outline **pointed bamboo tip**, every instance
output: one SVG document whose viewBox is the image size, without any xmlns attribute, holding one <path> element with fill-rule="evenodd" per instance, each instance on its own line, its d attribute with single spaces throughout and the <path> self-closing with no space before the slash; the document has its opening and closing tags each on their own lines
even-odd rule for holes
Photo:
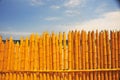
<svg viewBox="0 0 120 80">
<path fill-rule="evenodd" d="M 13 39 L 11 35 L 10 37 L 10 41 L 14 40 Z"/>
<path fill-rule="evenodd" d="M 0 43 L 2 40 L 2 36 L 0 34 Z"/>
<path fill-rule="evenodd" d="M 20 39 L 20 41 L 23 41 L 23 36 L 21 36 Z"/>
<path fill-rule="evenodd" d="M 26 40 L 28 40 L 28 36 L 26 36 Z"/>
<path fill-rule="evenodd" d="M 17 41 L 16 45 L 19 46 L 19 42 Z"/>
</svg>

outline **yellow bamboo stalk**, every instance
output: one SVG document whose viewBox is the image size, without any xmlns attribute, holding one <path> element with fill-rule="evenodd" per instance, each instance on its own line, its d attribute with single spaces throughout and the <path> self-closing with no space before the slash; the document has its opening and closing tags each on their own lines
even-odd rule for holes
<svg viewBox="0 0 120 80">
<path fill-rule="evenodd" d="M 66 33 L 64 31 L 63 36 L 63 43 L 64 55 L 64 68 L 66 71 L 67 68 L 67 64 L 68 66 L 67 61 L 67 57 L 66 44 Z"/>
<path fill-rule="evenodd" d="M 60 65 L 60 70 L 62 70 L 62 33 L 60 31 L 59 36 L 59 55 L 60 63 L 59 61 Z"/>
<path fill-rule="evenodd" d="M 8 51 L 9 57 L 8 62 L 9 66 L 8 64 L 8 70 L 12 70 L 11 66 L 12 67 L 11 65 L 14 65 L 10 63 L 12 63 L 12 55 L 13 57 L 12 50 L 13 50 L 12 47 L 13 40 L 11 36 L 10 38 L 9 45 L 9 53 Z M 12 73 L 9 73 L 9 79 L 12 80 L 13 80 L 12 77 Z"/>
<path fill-rule="evenodd" d="M 67 48 L 66 45 L 67 47 L 66 40 L 66 33 L 64 31 L 63 36 L 63 46 L 64 52 L 63 50 L 64 56 L 64 68 L 65 70 L 68 69 L 68 62 L 67 55 L 68 57 L 67 53 L 67 49 L 66 51 Z M 66 76 L 69 74 L 65 73 L 64 76 L 64 80 L 67 80 L 68 77 Z"/>
<path fill-rule="evenodd" d="M 108 58 L 108 56 L 106 48 L 106 31 L 104 31 L 103 34 L 103 47 L 104 59 L 104 68 L 107 69 L 108 68 L 108 64 L 107 66 L 108 62 L 107 56 Z M 105 80 L 108 80 L 108 75 L 106 71 L 105 74 Z"/>
<path fill-rule="evenodd" d="M 118 35 L 116 30 L 115 35 L 115 61 L 116 63 L 115 68 L 119 68 L 118 65 Z M 116 72 L 116 80 L 120 79 L 119 78 L 119 72 Z"/>
<path fill-rule="evenodd" d="M 93 69 L 96 69 L 97 67 L 97 56 L 96 52 L 95 39 L 94 32 L 93 30 L 91 34 L 92 38 L 92 49 L 93 61 Z M 93 74 L 94 78 L 93 76 L 94 80 L 97 80 L 97 75 L 96 74 L 98 73 L 94 72 Z"/>
<path fill-rule="evenodd" d="M 24 60 L 23 62 L 24 58 L 24 48 L 23 50 L 24 46 L 24 42 L 23 37 L 20 37 L 20 52 L 19 57 L 20 55 L 19 60 L 19 70 L 24 70 Z M 22 78 L 23 80 L 23 76 L 22 73 L 19 74 L 21 80 Z"/>
<path fill-rule="evenodd" d="M 79 62 L 78 66 L 79 68 L 77 69 L 81 69 L 81 54 L 80 56 L 81 52 L 80 54 L 81 50 L 80 45 L 81 47 L 80 40 L 81 42 L 80 38 L 81 40 L 80 35 L 80 31 L 78 31 L 78 36 L 77 34 L 78 40 L 78 64 Z"/>
<path fill-rule="evenodd" d="M 56 53 L 55 40 L 55 35 L 53 31 L 52 36 L 52 45 L 53 45 L 52 47 L 53 51 L 52 49 L 53 53 L 52 51 L 53 55 L 53 70 L 56 70 Z M 55 80 L 55 77 L 54 78 Z"/>
<path fill-rule="evenodd" d="M 8 46 L 9 48 L 8 43 L 8 39 L 6 39 L 5 47 L 4 58 L 4 62 L 3 66 L 4 64 L 4 70 L 3 68 L 4 71 L 7 70 L 8 62 Z M 8 77 L 8 73 L 6 73 L 4 79 L 6 80 Z M 0 39 L 0 41 L 1 41 L 1 40 Z M 0 48 L 1 48 L 1 47 L 0 46 Z M 1 79 L 1 78 L 0 77 L 0 79 Z"/>
<path fill-rule="evenodd" d="M 16 50 L 15 48 L 16 52 L 16 59 L 15 63 L 16 61 L 15 66 L 15 70 L 17 70 L 15 71 L 20 70 L 20 62 L 19 57 L 20 59 L 19 54 L 20 54 L 19 51 L 19 42 L 17 42 L 16 45 Z M 16 79 L 19 80 L 20 80 L 20 75 L 18 74 L 16 74 Z"/>
<path fill-rule="evenodd" d="M 82 38 L 82 67 L 83 65 L 82 69 L 85 69 L 86 64 L 85 66 L 85 64 L 86 60 L 84 59 L 86 59 L 85 56 L 86 55 L 85 50 L 86 50 L 85 45 L 85 31 L 82 30 L 81 36 Z M 83 80 L 86 80 L 85 73 L 81 75 L 83 75 Z"/>
<path fill-rule="evenodd" d="M 34 48 L 35 46 L 35 51 L 34 56 L 35 54 L 34 61 L 34 68 L 35 72 L 37 70 L 39 70 L 39 64 L 38 60 L 39 62 L 38 51 L 38 43 L 39 37 L 38 32 L 35 36 L 35 44 Z"/>
<path fill-rule="evenodd" d="M 119 53 L 118 51 L 118 56 L 119 62 L 118 60 L 119 65 L 118 65 L 120 69 L 120 31 L 118 31 L 118 44 L 119 48 L 118 46 Z M 119 79 L 120 77 L 120 71 L 119 73 Z"/>
<path fill-rule="evenodd" d="M 0 65 L 0 71 L 3 71 L 3 63 L 4 51 L 4 43 L 2 41 L 2 37 L 0 35 L 0 63 L 1 67 Z M 2 78 L 2 73 L 1 76 Z"/>
<path fill-rule="evenodd" d="M 68 66 L 69 70 L 72 70 L 72 62 L 71 59 L 72 61 L 71 55 L 72 51 L 71 53 L 71 47 L 72 49 L 71 44 L 71 32 L 69 30 L 68 37 Z M 68 77 L 69 75 L 69 80 L 72 80 L 72 76 L 69 72 Z"/>
<path fill-rule="evenodd" d="M 23 38 L 24 37 L 21 37 L 21 41 L 20 45 L 21 49 L 21 54 L 20 52 L 21 56 L 21 70 L 24 70 L 25 68 L 25 42 Z"/>
<path fill-rule="evenodd" d="M 75 69 L 78 70 L 79 68 L 79 67 L 78 63 L 79 65 L 78 56 L 79 58 L 78 53 L 78 33 L 79 32 L 75 31 L 75 39 L 74 37 L 75 41 L 75 48 L 74 46 L 75 50 Z M 78 73 L 75 73 L 75 76 L 76 80 L 78 80 Z"/>
<path fill-rule="evenodd" d="M 64 69 L 63 68 L 63 58 L 62 54 L 63 56 L 62 47 L 62 39 L 63 41 L 62 36 L 63 38 L 61 31 L 59 34 L 59 59 L 60 63 L 59 61 L 60 65 L 59 63 L 60 68 L 59 66 L 60 70 Z M 60 79 L 64 79 L 62 78 L 63 76 L 59 74 L 60 75 Z"/>
<path fill-rule="evenodd" d="M 59 64 L 60 66 L 59 59 L 60 61 L 59 56 L 59 48 L 58 39 L 58 35 L 57 33 L 55 38 L 56 48 L 56 64 L 57 68 L 55 69 L 59 70 Z M 60 80 L 60 76 L 59 75 L 61 74 L 57 73 L 57 80 Z"/>
<path fill-rule="evenodd" d="M 104 61 L 103 48 L 103 32 L 104 31 L 100 32 L 100 49 L 101 61 L 101 69 L 105 68 L 104 67 Z M 104 80 L 104 72 L 101 72 L 101 79 Z"/>
<path fill-rule="evenodd" d="M 115 49 L 115 42 L 114 44 L 115 40 L 114 33 L 112 30 L 111 35 L 111 46 L 112 52 L 111 50 L 112 54 L 111 52 L 112 56 L 112 68 L 115 68 L 115 52 L 114 47 Z M 112 73 L 112 79 L 115 80 L 115 73 L 116 72 Z"/>
<path fill-rule="evenodd" d="M 2 36 L 0 36 L 0 65 L 2 65 L 1 62 L 2 64 L 1 58 L 1 54 L 2 44 L 1 46 L 2 42 Z M 0 72 L 0 79 L 2 79 L 2 74 Z M 3 66 L 0 66 L 0 71 L 2 71 L 1 67 Z"/>
<path fill-rule="evenodd" d="M 106 44 L 108 56 L 108 68 L 111 69 L 111 56 L 110 45 L 109 34 L 107 30 L 106 33 L 106 42 L 107 46 Z M 112 80 L 112 75 L 110 71 L 108 74 L 108 77 L 109 75 L 108 80 Z"/>
<path fill-rule="evenodd" d="M 8 65 L 7 70 L 11 70 L 10 69 L 11 64 L 10 66 L 11 57 L 11 49 L 12 51 L 11 47 L 12 37 L 10 37 L 9 45 L 8 52 Z"/>
<path fill-rule="evenodd" d="M 34 43 L 35 39 L 34 34 L 31 34 L 30 39 L 30 70 L 34 70 L 34 45 L 35 41 Z M 30 73 L 30 79 L 33 80 L 34 77 L 32 73 Z"/>
<path fill-rule="evenodd" d="M 50 63 L 49 61 L 50 69 L 51 70 L 53 70 L 53 60 L 52 47 L 52 36 L 50 36 L 49 40 L 50 44 L 49 49 L 50 47 L 49 54 L 49 58 L 50 60 L 49 59 Z M 53 80 L 54 79 L 51 72 L 50 76 L 50 80 Z"/>
<path fill-rule="evenodd" d="M 55 39 L 55 35 L 53 31 L 52 34 L 52 47 L 53 59 L 53 70 L 56 70 L 56 52 Z M 53 74 L 54 80 L 56 80 L 56 74 L 55 73 Z"/>
<path fill-rule="evenodd" d="M 71 52 L 72 52 L 71 56 L 72 60 L 71 59 L 72 63 L 72 69 L 75 69 L 75 43 L 74 45 L 75 42 L 74 36 L 75 38 L 75 32 L 73 30 L 71 33 L 71 43 L 72 41 L 71 48 L 72 46 Z M 71 73 L 72 77 L 73 80 L 75 78 L 75 74 L 73 73 Z"/>
<path fill-rule="evenodd" d="M 47 31 L 46 36 L 46 51 L 47 63 L 47 70 L 49 70 L 49 63 L 48 65 L 49 61 L 49 35 Z"/>
<path fill-rule="evenodd" d="M 50 70 L 49 61 L 49 44 L 50 46 L 49 41 L 49 35 L 50 34 L 46 33 L 46 51 L 47 63 L 47 70 Z M 47 76 L 47 80 L 50 80 L 50 77 L 48 72 Z"/>
<path fill-rule="evenodd" d="M 28 37 L 26 37 L 25 42 L 25 53 L 24 51 L 25 55 L 24 53 L 25 57 L 24 55 L 25 59 L 25 69 L 23 70 L 30 70 L 30 69 L 29 65 L 30 67 L 29 60 L 30 56 L 29 58 L 29 52 L 28 41 Z M 28 76 L 25 72 L 24 76 L 24 80 L 28 80 Z"/>
<path fill-rule="evenodd" d="M 88 47 L 89 45 L 88 50 L 89 48 L 89 52 L 90 58 L 89 56 L 90 62 L 90 69 L 93 69 L 93 62 L 92 57 L 93 59 L 92 50 L 92 38 L 91 40 L 92 36 L 91 38 L 91 32 L 88 32 L 88 45 L 89 43 Z M 91 71 L 90 76 L 90 80 L 93 80 L 93 73 Z"/>
<path fill-rule="evenodd" d="M 38 48 L 38 43 L 39 37 L 38 33 L 36 33 L 35 38 L 34 53 L 34 69 L 35 71 L 39 70 L 39 61 Z M 34 73 L 34 80 L 38 80 L 40 78 L 36 75 L 38 75 L 38 73 Z"/>
<path fill-rule="evenodd" d="M 79 67 L 80 71 L 82 68 L 82 62 L 81 49 L 81 35 L 79 30 L 78 32 L 78 59 L 79 65 L 78 63 Z M 78 73 L 79 77 L 79 80 L 82 80 L 82 73 L 80 73 L 82 72 Z"/>
<path fill-rule="evenodd" d="M 0 63 L 1 67 L 0 71 L 3 71 L 4 65 L 3 66 L 4 62 L 4 59 L 3 61 L 4 57 L 4 44 L 2 40 L 0 40 L 0 49 L 1 47 L 0 52 Z M 0 74 L 0 79 L 3 80 L 4 80 L 4 74 L 2 74 L 4 73 Z"/>
<path fill-rule="evenodd" d="M 72 55 L 71 53 L 72 63 L 72 69 L 75 69 L 74 65 L 75 65 L 74 59 L 75 61 L 74 57 L 75 55 L 74 54 L 75 52 L 74 47 L 75 49 L 74 45 L 75 39 L 74 41 L 74 36 L 75 34 L 74 33 L 76 32 L 72 31 L 71 34 L 71 43 L 72 41 L 71 45 L 72 49 L 71 48 Z M 74 74 L 73 73 L 73 75 L 74 75 Z M 72 75 L 72 77 L 73 77 L 73 76 Z"/>
<path fill-rule="evenodd" d="M 85 55 L 86 59 L 86 69 L 89 69 L 89 59 L 88 46 L 88 36 L 86 35 L 88 35 L 85 31 L 85 47 L 86 47 L 85 51 L 86 57 Z M 89 73 L 86 73 L 86 80 L 89 80 Z"/>
<path fill-rule="evenodd" d="M 100 47 L 99 42 L 99 34 L 97 29 L 96 34 L 96 51 L 98 59 L 97 58 L 98 63 L 97 66 L 98 64 L 98 69 L 100 69 L 100 64 L 101 66 L 100 61 L 101 57 L 100 56 L 100 49 L 99 45 Z M 98 80 L 101 80 L 100 72 L 98 72 Z"/>
<path fill-rule="evenodd" d="M 30 39 L 30 70 L 34 70 L 33 69 L 34 64 L 33 66 L 34 61 L 33 63 L 34 55 L 33 54 L 34 50 L 33 52 L 34 46 L 34 34 L 31 34 Z"/>
<path fill-rule="evenodd" d="M 43 44 L 42 36 L 40 36 L 39 41 L 39 45 L 40 53 L 39 54 L 40 58 L 40 62 L 38 63 L 40 63 L 40 67 L 39 70 L 43 70 L 43 47 L 42 42 Z M 43 76 L 40 72 L 40 80 L 43 80 Z"/>
<path fill-rule="evenodd" d="M 1 64 L 1 48 L 2 36 L 0 36 L 0 66 Z M 2 74 L 0 72 L 0 80 L 2 78 Z M 0 71 L 3 71 L 1 69 L 1 65 L 0 67 Z"/>
<path fill-rule="evenodd" d="M 44 31 L 43 35 L 42 39 L 43 37 L 43 70 L 46 70 L 46 52 L 45 47 L 46 43 L 45 42 L 46 40 L 45 35 L 46 33 Z M 46 73 L 43 73 L 43 79 L 46 80 Z"/>
<path fill-rule="evenodd" d="M 8 43 L 8 39 L 6 39 L 5 47 L 4 58 L 4 69 L 2 70 L 7 70 L 8 62 L 8 46 L 9 48 Z"/>
</svg>

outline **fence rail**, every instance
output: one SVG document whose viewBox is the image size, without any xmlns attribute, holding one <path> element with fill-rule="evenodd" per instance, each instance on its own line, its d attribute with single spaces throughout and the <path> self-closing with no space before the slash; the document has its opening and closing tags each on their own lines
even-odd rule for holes
<svg viewBox="0 0 120 80">
<path fill-rule="evenodd" d="M 120 31 L 102 31 L 100 32 L 96 31 L 91 31 L 87 32 L 83 30 L 81 31 L 69 31 L 67 36 L 65 32 L 57 34 L 54 33 L 50 34 L 48 32 L 44 32 L 44 33 L 40 35 L 36 34 L 31 34 L 29 38 L 27 36 L 25 39 L 22 37 L 20 38 L 20 42 L 15 43 L 13 40 L 11 36 L 9 40 L 7 38 L 5 42 L 4 42 L 0 36 L 0 80 L 119 80 L 120 78 Z"/>
</svg>

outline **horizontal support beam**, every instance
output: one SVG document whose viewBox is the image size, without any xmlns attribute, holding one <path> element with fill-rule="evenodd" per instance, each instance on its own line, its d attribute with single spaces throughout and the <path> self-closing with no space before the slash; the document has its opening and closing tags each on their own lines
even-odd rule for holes
<svg viewBox="0 0 120 80">
<path fill-rule="evenodd" d="M 52 73 L 50 72 L 57 73 L 64 73 L 77 72 L 104 72 L 109 71 L 107 72 L 112 71 L 120 71 L 120 68 L 116 68 L 114 69 L 93 69 L 79 70 L 30 70 L 16 71 L 9 71 L 11 70 L 7 71 L 0 71 L 0 73 Z"/>
</svg>

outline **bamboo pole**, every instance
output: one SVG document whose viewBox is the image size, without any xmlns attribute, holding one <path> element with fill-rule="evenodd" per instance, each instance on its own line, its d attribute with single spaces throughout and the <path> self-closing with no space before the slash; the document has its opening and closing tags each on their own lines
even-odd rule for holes
<svg viewBox="0 0 120 80">
<path fill-rule="evenodd" d="M 59 64 L 60 63 L 59 67 L 60 65 L 60 70 L 64 69 L 63 68 L 63 58 L 62 54 L 63 56 L 62 47 L 62 43 L 63 37 L 61 31 L 59 34 L 59 60 L 60 58 L 59 62 L 60 60 Z M 60 75 L 60 79 L 63 79 L 63 75 L 61 73 Z"/>
<path fill-rule="evenodd" d="M 107 56 L 108 56 L 106 48 L 106 31 L 104 31 L 103 34 L 103 47 L 104 59 L 104 68 L 107 69 L 108 67 L 108 63 Z M 108 80 L 108 76 L 107 72 L 103 73 L 105 74 L 105 80 Z"/>
<path fill-rule="evenodd" d="M 28 42 L 28 37 L 26 37 L 25 44 L 25 70 L 30 70 L 29 65 L 30 67 L 29 61 L 29 57 L 30 59 L 29 55 L 29 51 Z M 25 72 L 24 77 L 25 78 L 23 79 L 28 80 L 28 76 Z"/>
<path fill-rule="evenodd" d="M 49 59 L 50 63 L 50 70 L 53 70 L 53 59 L 52 46 L 52 37 L 50 36 L 49 40 L 50 38 L 49 42 L 50 40 L 50 47 L 49 45 L 50 50 L 49 55 L 50 59 L 49 57 L 50 61 Z M 53 74 L 51 72 L 50 77 L 50 79 L 53 80 L 53 75 L 52 77 Z"/>
<path fill-rule="evenodd" d="M 2 40 L 2 37 L 0 40 L 0 49 L 1 47 L 0 52 L 0 65 L 1 65 L 0 69 L 1 67 L 0 71 L 3 71 L 4 65 L 3 66 L 4 62 L 4 46 L 5 46 Z M 1 74 L 0 75 L 0 79 L 4 80 L 4 78 L 5 78 L 3 73 Z"/>
<path fill-rule="evenodd" d="M 99 70 L 100 68 L 100 64 L 101 66 L 100 61 L 101 57 L 100 56 L 100 49 L 99 45 L 100 47 L 99 40 L 99 34 L 97 29 L 96 34 L 96 48 L 97 58 L 98 56 L 97 61 L 98 61 L 97 66 Z M 98 80 L 101 80 L 100 72 L 98 72 Z"/>
<path fill-rule="evenodd" d="M 66 40 L 66 33 L 64 31 L 63 36 L 63 47 L 64 51 L 63 49 L 64 57 L 64 70 L 67 70 L 68 68 L 68 57 L 66 56 L 68 56 L 67 52 L 67 48 L 66 45 L 67 47 Z M 65 73 L 64 74 L 64 80 L 67 80 L 68 76 L 67 75 L 69 74 Z"/>
<path fill-rule="evenodd" d="M 111 48 L 112 52 L 111 50 L 112 54 L 111 52 L 112 58 L 112 68 L 115 68 L 115 52 L 114 47 L 115 49 L 115 45 L 114 41 L 115 43 L 114 32 L 112 30 L 111 35 Z M 113 72 L 112 75 L 112 79 L 115 80 L 115 72 Z"/>
<path fill-rule="evenodd" d="M 2 36 L 0 34 L 0 56 L 1 54 L 1 49 L 2 45 L 1 47 L 2 40 Z M 0 73 L 0 80 L 2 77 L 2 73 Z M 1 64 L 1 55 L 0 57 L 0 66 Z M 0 67 L 0 71 L 3 71 L 1 69 L 1 65 Z"/>
<path fill-rule="evenodd" d="M 75 41 L 75 69 L 78 70 L 79 69 L 79 65 L 77 64 L 79 64 L 78 59 L 79 55 L 78 57 L 78 33 L 79 32 L 75 31 L 75 39 L 74 37 Z M 78 73 L 75 73 L 75 76 L 76 80 L 78 80 Z"/>
<path fill-rule="evenodd" d="M 85 55 L 86 59 L 86 69 L 89 69 L 89 59 L 88 46 L 88 37 L 86 31 L 85 34 L 85 47 L 86 47 L 85 51 L 86 57 Z M 89 73 L 86 73 L 86 80 L 89 80 Z"/>
<path fill-rule="evenodd" d="M 39 61 L 40 65 L 39 70 L 43 70 L 43 48 L 42 50 L 43 47 L 42 42 L 43 44 L 42 40 L 42 36 L 40 36 L 39 41 L 39 46 L 40 54 L 39 52 L 40 59 L 40 63 Z M 43 77 L 41 73 L 40 74 L 40 80 L 43 80 Z"/>
<path fill-rule="evenodd" d="M 30 70 L 34 70 L 34 50 L 35 38 L 34 34 L 32 33 L 30 37 Z M 30 74 L 30 79 L 33 80 L 34 78 L 34 76 L 31 72 Z"/>
<path fill-rule="evenodd" d="M 3 68 L 4 71 L 7 70 L 8 62 L 8 52 L 9 46 L 8 45 L 9 43 L 7 38 L 6 41 L 5 46 L 4 59 L 4 70 Z M 9 77 L 7 72 L 5 75 L 5 80 L 7 80 L 8 76 Z"/>
<path fill-rule="evenodd" d="M 86 64 L 85 66 L 86 59 L 85 61 L 86 57 L 85 59 L 86 54 L 85 51 L 86 50 L 85 45 L 85 31 L 82 31 L 81 35 L 82 37 L 82 64 L 83 68 L 81 69 L 85 69 Z M 85 73 L 81 74 L 83 75 L 83 80 L 87 80 L 86 79 Z"/>
<path fill-rule="evenodd" d="M 59 70 L 59 64 L 60 66 L 59 59 L 60 61 L 59 56 L 59 48 L 58 39 L 58 35 L 57 33 L 55 38 L 56 48 L 56 69 Z M 60 80 L 60 74 L 58 72 L 56 78 L 57 76 L 57 80 Z"/>
<path fill-rule="evenodd" d="M 55 39 L 55 35 L 53 31 L 52 36 L 52 46 L 53 44 L 52 48 L 53 58 L 53 70 L 56 70 L 56 52 Z M 56 80 L 56 74 L 54 72 L 53 76 L 54 78 L 52 79 Z"/>
<path fill-rule="evenodd" d="M 118 56 L 119 62 L 118 60 L 119 64 L 118 66 L 119 66 L 120 69 L 120 31 L 118 31 L 118 47 L 119 53 L 118 51 Z M 120 71 L 119 73 L 119 79 L 120 77 Z"/>
<path fill-rule="evenodd" d="M 116 30 L 115 35 L 115 61 L 116 63 L 115 68 L 119 68 L 118 65 L 118 35 Z M 119 78 L 119 72 L 116 72 L 115 76 L 116 74 L 116 80 L 120 79 Z"/>
<path fill-rule="evenodd" d="M 81 52 L 81 35 L 79 30 L 78 33 L 78 59 L 79 65 L 78 63 L 79 67 L 79 70 L 83 69 L 81 68 L 82 64 L 82 63 L 81 59 L 82 61 L 81 57 L 82 59 Z M 82 80 L 82 73 L 81 72 L 77 74 L 79 75 L 79 80 Z"/>
<path fill-rule="evenodd" d="M 69 70 L 72 70 L 72 62 L 71 59 L 72 61 L 71 55 L 72 57 L 71 52 L 72 54 L 71 50 L 72 46 L 71 48 L 71 32 L 69 30 L 68 37 L 68 66 Z M 70 73 L 68 74 L 69 78 L 68 80 L 72 80 L 72 75 Z"/>
<path fill-rule="evenodd" d="M 45 31 L 43 34 L 43 67 L 44 65 L 43 70 L 46 70 L 46 51 L 45 47 L 46 43 L 45 41 L 46 41 L 45 35 L 46 35 Z M 46 80 L 46 73 L 43 73 L 43 77 L 45 78 L 42 79 Z"/>
<path fill-rule="evenodd" d="M 72 41 L 71 45 L 72 49 L 71 50 L 72 54 L 71 55 L 72 61 L 71 59 L 72 63 L 72 69 L 75 69 L 75 47 L 74 42 L 75 44 L 75 38 L 74 40 L 75 36 L 75 32 L 73 30 L 71 33 L 71 43 Z M 71 72 L 72 78 L 73 79 L 76 77 L 74 75 L 76 74 L 72 73 Z"/>
<path fill-rule="evenodd" d="M 101 61 L 101 69 L 105 68 L 104 67 L 104 61 L 103 48 L 103 32 L 104 31 L 100 32 L 100 49 Z M 101 79 L 104 80 L 104 72 L 101 72 Z"/>
<path fill-rule="evenodd" d="M 35 38 L 34 51 L 34 68 L 35 72 L 37 70 L 39 70 L 39 63 L 38 50 L 38 43 L 39 37 L 38 33 L 36 33 Z M 38 75 L 38 73 L 34 73 L 34 80 L 38 80 L 40 78 L 36 75 Z"/>
<path fill-rule="evenodd" d="M 93 30 L 91 34 L 92 40 L 92 49 L 93 61 L 93 69 L 96 69 L 97 67 L 97 56 L 96 52 L 95 39 L 94 32 Z M 94 71 L 93 76 L 94 80 L 97 80 L 97 73 L 95 72 Z"/>
<path fill-rule="evenodd" d="M 11 66 L 12 67 L 11 65 L 14 65 L 10 63 L 12 63 L 12 55 L 13 57 L 12 50 L 13 50 L 12 47 L 13 40 L 11 36 L 10 38 L 9 45 L 9 55 L 8 64 L 9 62 L 8 70 L 12 70 Z M 12 80 L 13 80 L 12 77 L 13 76 L 12 73 L 9 73 L 9 79 Z"/>
<path fill-rule="evenodd" d="M 89 46 L 88 44 L 89 48 L 88 46 L 89 52 L 90 58 L 89 56 L 90 62 L 90 69 L 93 69 L 93 62 L 92 58 L 93 60 L 92 49 L 92 39 L 91 32 L 88 32 L 88 42 Z M 93 73 L 91 71 L 90 76 L 90 80 L 93 80 Z"/>
<path fill-rule="evenodd" d="M 49 45 L 50 47 L 49 40 L 49 35 L 50 34 L 46 33 L 46 53 L 47 57 L 46 55 L 47 59 L 47 70 L 50 70 L 50 67 L 49 62 L 50 64 L 49 57 L 49 48 L 50 50 Z M 50 80 L 50 77 L 48 73 L 47 76 L 47 80 Z"/>
<path fill-rule="evenodd" d="M 2 64 L 3 66 L 3 47 L 2 36 L 0 36 L 0 63 L 1 67 L 0 65 L 0 71 L 2 71 L 2 66 L 3 68 Z M 2 80 L 3 78 L 3 74 L 1 72 L 0 74 L 0 79 Z"/>
<path fill-rule="evenodd" d="M 105 47 L 107 47 L 108 59 L 108 68 L 111 69 L 111 54 L 110 45 L 109 34 L 107 30 L 106 32 L 106 42 L 107 46 Z M 111 73 L 113 72 L 109 72 L 108 75 L 108 77 L 109 75 L 108 80 L 112 80 L 112 74 Z"/>
</svg>

